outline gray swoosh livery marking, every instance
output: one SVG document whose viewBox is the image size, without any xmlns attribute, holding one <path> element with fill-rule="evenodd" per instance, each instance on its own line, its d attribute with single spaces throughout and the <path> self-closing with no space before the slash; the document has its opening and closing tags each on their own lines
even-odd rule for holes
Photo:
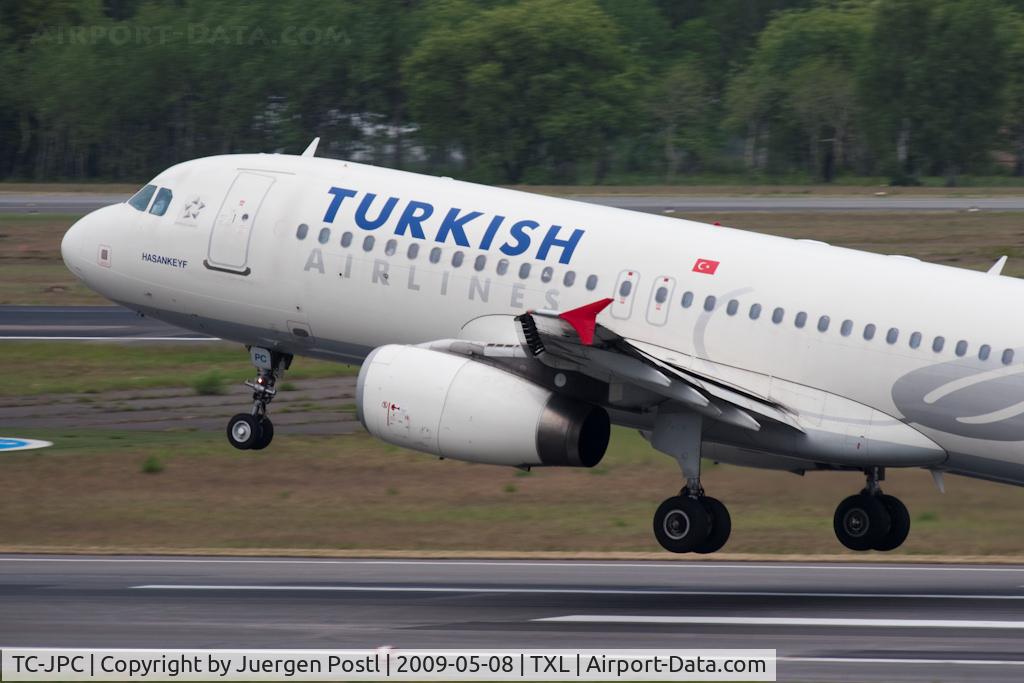
<svg viewBox="0 0 1024 683">
<path fill-rule="evenodd" d="M 1024 441 L 1024 364 L 993 368 L 991 362 L 959 360 L 932 365 L 910 372 L 897 380 L 892 389 L 892 398 L 897 407 L 909 421 L 937 430 L 966 437 L 998 441 Z"/>
<path fill-rule="evenodd" d="M 700 306 L 700 312 L 693 330 L 693 342 L 695 355 L 700 358 L 710 359 L 705 343 L 706 329 L 712 316 L 725 308 L 720 302 L 727 304 L 729 300 L 754 291 L 753 287 L 745 287 L 721 294 L 717 299 L 715 307 L 711 312 L 704 310 L 702 300 L 698 301 L 695 294 L 694 306 Z M 741 314 L 737 310 L 737 315 Z"/>
</svg>

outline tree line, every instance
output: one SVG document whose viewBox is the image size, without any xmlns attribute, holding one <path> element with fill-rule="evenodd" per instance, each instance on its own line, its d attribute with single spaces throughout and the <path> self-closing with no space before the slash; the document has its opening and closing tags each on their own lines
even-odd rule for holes
<svg viewBox="0 0 1024 683">
<path fill-rule="evenodd" d="M 249 151 L 300 151 L 313 136 L 322 136 L 321 154 L 496 183 L 599 182 L 622 178 L 680 182 L 702 173 L 766 177 L 791 174 L 824 182 L 843 175 L 885 176 L 895 183 L 918 183 L 923 176 L 942 176 L 952 185 L 966 174 L 1024 174 L 1024 0 L 357 0 L 316 3 L 282 0 L 237 3 L 224 0 L 22 0 L 0 3 L 0 179 L 143 179 L 176 162 L 209 154 Z"/>
</svg>

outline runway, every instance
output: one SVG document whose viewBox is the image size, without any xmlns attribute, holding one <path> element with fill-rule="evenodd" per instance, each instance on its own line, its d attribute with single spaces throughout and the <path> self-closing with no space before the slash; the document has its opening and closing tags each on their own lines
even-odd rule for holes
<svg viewBox="0 0 1024 683">
<path fill-rule="evenodd" d="M 705 196 L 687 194 L 671 195 L 586 194 L 566 195 L 568 199 L 651 213 L 716 212 L 822 212 L 871 211 L 1024 211 L 1024 196 L 978 197 L 957 197 L 889 195 L 877 196 L 871 188 L 865 188 L 864 195 L 822 196 L 783 195 Z M 128 199 L 126 195 L 103 193 L 28 193 L 0 192 L 0 213 L 68 213 L 81 214 Z"/>
<path fill-rule="evenodd" d="M 688 562 L 361 560 L 254 558 L 18 556 L 0 556 L 0 647 L 348 648 L 493 648 L 504 647 L 559 648 L 774 648 L 779 652 L 779 681 L 1019 681 L 1024 675 L 1024 566 Z"/>
<path fill-rule="evenodd" d="M 1019 211 L 1024 210 L 1024 197 L 974 197 L 882 196 L 866 194 L 847 196 L 703 196 L 687 195 L 671 196 L 587 195 L 567 196 L 567 198 L 620 208 L 651 213 L 720 212 L 871 212 L 914 211 Z"/>
<path fill-rule="evenodd" d="M 125 340 L 182 342 L 187 341 L 208 341 L 215 338 L 187 331 L 147 317 L 142 317 L 134 312 L 119 306 L 0 306 L 0 340 L 106 340 L 110 341 Z"/>
</svg>

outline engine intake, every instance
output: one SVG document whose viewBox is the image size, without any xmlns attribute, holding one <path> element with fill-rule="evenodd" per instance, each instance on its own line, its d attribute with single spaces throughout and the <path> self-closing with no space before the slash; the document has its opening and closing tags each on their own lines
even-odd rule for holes
<svg viewBox="0 0 1024 683">
<path fill-rule="evenodd" d="M 449 458 L 497 465 L 593 467 L 600 462 L 607 449 L 610 433 L 610 420 L 605 409 L 561 396 L 511 373 L 461 356 L 411 346 L 387 345 L 374 350 L 365 360 L 358 377 L 356 402 L 358 417 L 368 432 L 386 442 Z"/>
</svg>

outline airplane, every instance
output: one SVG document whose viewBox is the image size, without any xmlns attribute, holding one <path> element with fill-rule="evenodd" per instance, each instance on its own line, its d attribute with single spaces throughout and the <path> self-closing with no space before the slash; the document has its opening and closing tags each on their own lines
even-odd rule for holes
<svg viewBox="0 0 1024 683">
<path fill-rule="evenodd" d="M 786 472 L 860 471 L 866 485 L 839 503 L 832 518 L 836 537 L 848 549 L 886 551 L 900 547 L 910 530 L 907 506 L 880 488 L 888 467 L 930 470 L 941 491 L 945 473 L 1024 485 L 1024 339 L 1012 313 L 1024 296 L 1024 281 L 1000 275 L 1005 257 L 985 273 L 740 230 L 314 156 L 318 139 L 301 154 L 232 154 L 191 160 L 168 168 L 125 202 L 96 210 L 77 221 L 64 235 L 60 250 L 67 267 L 95 292 L 140 314 L 247 346 L 255 371 L 252 408 L 229 419 L 226 438 L 237 449 L 264 449 L 274 437 L 269 411 L 278 383 L 297 355 L 361 364 L 357 382 L 357 416 L 371 436 L 442 458 L 517 467 L 593 467 L 604 458 L 612 424 L 639 430 L 655 449 L 677 460 L 682 489 L 659 505 L 652 521 L 655 538 L 668 552 L 708 554 L 723 548 L 731 532 L 727 506 L 704 492 L 701 459 Z"/>
</svg>

